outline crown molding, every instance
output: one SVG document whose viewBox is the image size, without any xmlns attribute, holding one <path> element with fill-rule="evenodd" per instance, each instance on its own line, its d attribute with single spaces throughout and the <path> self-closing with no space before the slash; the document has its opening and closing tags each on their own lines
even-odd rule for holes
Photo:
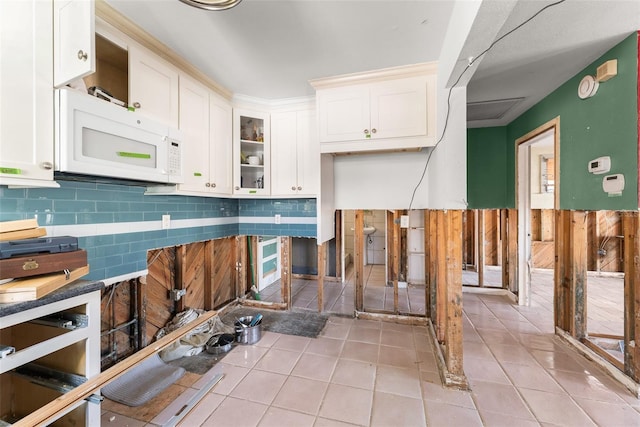
<svg viewBox="0 0 640 427">
<path fill-rule="evenodd" d="M 310 80 L 309 82 L 316 90 L 350 85 L 370 83 L 394 79 L 432 75 L 437 75 L 437 63 L 436 61 L 388 68 L 376 70 L 354 73 L 335 76 Z"/>
</svg>

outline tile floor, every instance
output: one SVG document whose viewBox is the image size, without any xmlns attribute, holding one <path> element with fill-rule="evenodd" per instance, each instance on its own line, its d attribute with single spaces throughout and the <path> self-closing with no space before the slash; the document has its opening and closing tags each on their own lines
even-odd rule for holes
<svg viewBox="0 0 640 427">
<path fill-rule="evenodd" d="M 160 426 L 215 374 L 224 373 L 224 377 L 188 416 L 181 421 L 182 426 L 447 426 L 635 426 L 640 425 L 640 400 L 553 335 L 551 309 L 543 294 L 550 292 L 549 280 L 542 280 L 534 289 L 535 297 L 531 307 L 516 307 L 504 296 L 464 293 L 464 368 L 471 387 L 471 392 L 446 389 L 440 385 L 433 350 L 424 327 L 401 325 L 336 316 L 330 318 L 320 337 L 313 339 L 265 332 L 257 345 L 238 346 L 202 378 L 182 381 L 183 390 L 174 401 L 158 414 L 143 421 L 134 412 L 124 416 L 103 405 L 102 426 Z"/>
</svg>

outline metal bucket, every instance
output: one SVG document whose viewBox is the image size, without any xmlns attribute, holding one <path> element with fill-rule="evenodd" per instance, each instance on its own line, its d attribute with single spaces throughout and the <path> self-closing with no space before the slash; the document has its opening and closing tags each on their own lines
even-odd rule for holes
<svg viewBox="0 0 640 427">
<path fill-rule="evenodd" d="M 255 326 L 249 326 L 252 320 L 253 320 L 253 316 L 244 316 L 236 320 L 235 325 L 235 329 L 236 341 L 241 344 L 247 344 L 249 345 L 257 343 L 261 338 L 261 328 L 262 318 Z"/>
</svg>

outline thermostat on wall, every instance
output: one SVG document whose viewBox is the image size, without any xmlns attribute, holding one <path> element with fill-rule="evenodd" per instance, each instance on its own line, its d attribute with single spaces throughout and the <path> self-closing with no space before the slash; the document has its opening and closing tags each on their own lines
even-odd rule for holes
<svg viewBox="0 0 640 427">
<path fill-rule="evenodd" d="M 603 178 L 603 190 L 610 196 L 619 196 L 621 195 L 625 185 L 624 174 L 614 174 L 612 175 L 608 175 Z"/>
<path fill-rule="evenodd" d="M 610 171 L 611 161 L 609 156 L 604 156 L 590 161 L 588 165 L 588 172 L 595 174 L 602 174 Z"/>
</svg>

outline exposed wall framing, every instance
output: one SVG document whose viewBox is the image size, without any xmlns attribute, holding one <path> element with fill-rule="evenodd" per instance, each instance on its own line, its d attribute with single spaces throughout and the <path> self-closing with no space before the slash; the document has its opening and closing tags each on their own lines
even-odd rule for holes
<svg viewBox="0 0 640 427">
<path fill-rule="evenodd" d="M 626 212 L 622 214 L 624 241 L 624 264 L 625 268 L 624 291 L 625 302 L 624 317 L 625 324 L 624 335 L 624 372 L 636 382 L 640 382 L 640 269 L 640 232 L 638 212 Z"/>
</svg>

